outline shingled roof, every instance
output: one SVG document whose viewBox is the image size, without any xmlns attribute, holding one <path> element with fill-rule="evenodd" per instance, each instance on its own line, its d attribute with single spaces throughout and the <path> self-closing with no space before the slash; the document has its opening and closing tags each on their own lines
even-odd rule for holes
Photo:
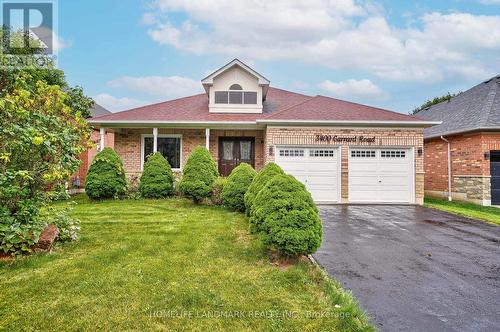
<svg viewBox="0 0 500 332">
<path fill-rule="evenodd" d="M 325 123 L 332 122 L 373 122 L 404 123 L 427 126 L 431 124 L 417 117 L 355 103 L 322 96 L 309 96 L 276 88 L 270 87 L 263 105 L 263 110 L 262 114 L 228 113 L 209 113 L 208 98 L 206 94 L 201 94 L 137 108 L 107 115 L 92 118 L 91 122 L 97 124 L 111 124 L 116 125 L 130 123 L 138 124 L 167 123 L 218 123 L 222 124 L 241 123 L 251 124 L 281 122 Z"/>
<path fill-rule="evenodd" d="M 490 79 L 477 85 L 470 89 L 453 97 L 449 101 L 445 101 L 418 112 L 417 116 L 428 120 L 437 121 L 442 121 L 442 124 L 424 130 L 424 138 L 431 138 L 448 135 L 480 130 L 496 130 L 500 129 L 500 74 Z"/>
</svg>

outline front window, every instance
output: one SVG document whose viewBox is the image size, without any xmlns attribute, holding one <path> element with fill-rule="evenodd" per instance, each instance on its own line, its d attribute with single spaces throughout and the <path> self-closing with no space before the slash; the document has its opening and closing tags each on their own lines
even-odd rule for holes
<svg viewBox="0 0 500 332">
<path fill-rule="evenodd" d="M 161 137 L 161 136 L 157 138 L 157 149 L 165 158 L 173 169 L 181 169 L 181 137 Z M 147 156 L 153 153 L 153 137 L 144 137 L 144 143 L 143 162 L 147 161 Z"/>
</svg>

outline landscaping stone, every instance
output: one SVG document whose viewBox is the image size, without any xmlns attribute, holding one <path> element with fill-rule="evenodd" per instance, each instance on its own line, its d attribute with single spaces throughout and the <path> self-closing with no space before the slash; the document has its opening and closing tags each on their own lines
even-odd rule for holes
<svg viewBox="0 0 500 332">
<path fill-rule="evenodd" d="M 59 229 L 54 225 L 50 224 L 45 227 L 45 228 L 40 236 L 39 240 L 36 246 L 35 247 L 35 252 L 49 251 L 52 247 L 59 233 Z"/>
</svg>

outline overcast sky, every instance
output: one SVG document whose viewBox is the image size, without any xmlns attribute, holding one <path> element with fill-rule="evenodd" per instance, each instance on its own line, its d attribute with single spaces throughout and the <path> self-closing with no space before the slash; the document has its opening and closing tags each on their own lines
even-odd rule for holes
<svg viewBox="0 0 500 332">
<path fill-rule="evenodd" d="M 319 0 L 185 0 L 128 1 L 120 0 L 59 0 L 59 64 L 72 84 L 82 85 L 89 95 L 106 108 L 116 111 L 202 92 L 200 78 L 236 57 L 244 61 L 269 79 L 272 86 L 312 95 L 324 95 L 407 113 L 427 99 L 450 92 L 465 90 L 480 82 L 500 73 L 500 0 L 389 1 Z"/>
</svg>

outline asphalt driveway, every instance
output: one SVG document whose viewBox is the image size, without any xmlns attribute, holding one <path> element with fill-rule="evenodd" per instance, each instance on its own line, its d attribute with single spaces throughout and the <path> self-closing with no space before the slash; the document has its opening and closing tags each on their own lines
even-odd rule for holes
<svg viewBox="0 0 500 332">
<path fill-rule="evenodd" d="M 382 331 L 496 331 L 500 325 L 500 227 L 491 225 L 420 206 L 364 206 L 360 205 L 342 206 L 320 206 L 324 234 L 322 247 L 314 256 L 330 275 L 339 281 L 345 289 L 350 289 L 372 318 L 372 322 Z"/>
</svg>

